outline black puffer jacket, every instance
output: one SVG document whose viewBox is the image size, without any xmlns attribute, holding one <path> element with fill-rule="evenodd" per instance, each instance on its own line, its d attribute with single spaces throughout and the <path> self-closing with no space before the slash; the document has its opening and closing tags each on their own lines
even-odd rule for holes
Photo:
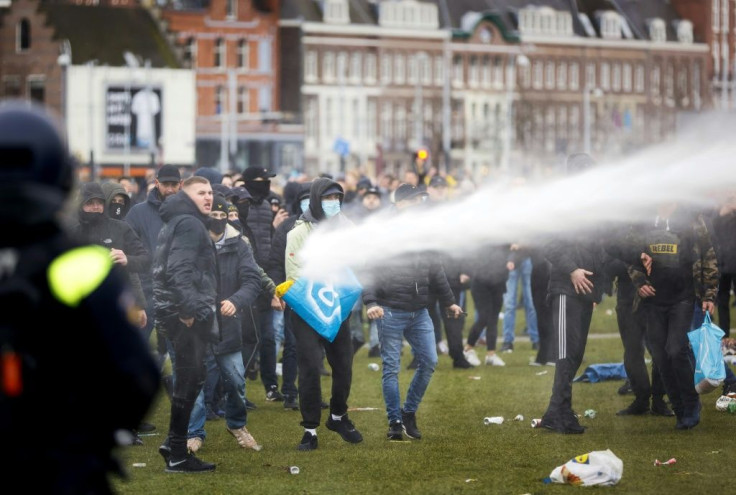
<svg viewBox="0 0 736 495">
<path fill-rule="evenodd" d="M 266 269 L 270 253 L 273 230 L 273 220 L 274 218 L 270 203 L 264 200 L 257 203 L 255 202 L 251 204 L 246 221 L 247 226 L 251 229 L 253 236 L 252 241 L 255 243 L 254 250 L 255 259 L 262 268 Z"/>
<path fill-rule="evenodd" d="M 732 213 L 722 216 L 716 212 L 712 220 L 713 232 L 713 241 L 718 261 L 719 268 L 722 273 L 732 274 L 736 274 L 736 213 Z"/>
<path fill-rule="evenodd" d="M 506 266 L 509 259 L 509 245 L 485 245 L 474 252 L 471 257 L 471 263 L 472 271 L 471 276 L 474 282 L 486 285 L 493 285 L 504 282 L 508 279 L 509 272 Z"/>
<path fill-rule="evenodd" d="M 160 232 L 153 264 L 154 309 L 157 322 L 178 318 L 186 319 L 194 317 L 196 321 L 204 321 L 212 317 L 215 310 L 218 285 L 216 252 L 212 241 L 205 226 L 206 216 L 201 214 L 195 204 L 183 190 L 163 201 L 160 212 L 165 225 Z"/>
<path fill-rule="evenodd" d="M 261 290 L 261 276 L 253 256 L 252 251 L 239 232 L 233 226 L 227 225 L 224 235 L 224 240 L 217 250 L 217 259 L 219 268 L 220 286 L 220 294 L 217 301 L 229 300 L 238 309 L 233 317 L 221 316 L 221 341 L 213 347 L 214 354 L 220 355 L 240 351 L 242 347 L 242 335 L 241 326 L 243 317 L 250 317 L 250 307 L 255 301 Z"/>
</svg>

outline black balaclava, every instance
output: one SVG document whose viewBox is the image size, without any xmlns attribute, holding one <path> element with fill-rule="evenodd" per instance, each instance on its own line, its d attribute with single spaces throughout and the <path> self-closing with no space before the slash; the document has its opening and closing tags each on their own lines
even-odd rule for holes
<svg viewBox="0 0 736 495">
<path fill-rule="evenodd" d="M 271 181 L 269 180 L 246 180 L 244 182 L 244 186 L 251 195 L 255 203 L 260 203 L 269 195 L 270 191 Z"/>
<path fill-rule="evenodd" d="M 227 216 L 223 219 L 216 219 L 210 216 L 207 221 L 207 227 L 213 234 L 221 235 L 225 230 L 228 222 Z M 213 202 L 211 211 L 213 212 L 218 211 L 223 212 L 227 215 L 228 209 L 228 203 L 222 195 L 216 194 L 213 198 Z"/>
<path fill-rule="evenodd" d="M 82 186 L 80 194 L 81 197 L 79 211 L 79 222 L 86 225 L 98 225 L 104 220 L 104 208 L 102 213 L 92 212 L 86 212 L 82 210 L 83 205 L 92 199 L 101 199 L 104 206 L 105 199 L 105 195 L 99 183 L 94 182 L 86 183 Z"/>
</svg>

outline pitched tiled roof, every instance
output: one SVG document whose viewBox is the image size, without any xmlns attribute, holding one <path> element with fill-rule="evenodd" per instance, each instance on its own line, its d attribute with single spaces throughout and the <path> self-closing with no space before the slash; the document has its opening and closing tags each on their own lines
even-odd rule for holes
<svg viewBox="0 0 736 495">
<path fill-rule="evenodd" d="M 176 68 L 180 66 L 176 56 L 148 11 L 142 8 L 123 8 L 92 6 L 88 7 L 61 3 L 51 3 L 45 2 L 40 4 L 39 9 L 46 14 L 48 25 L 53 27 L 56 40 L 69 39 L 72 50 L 72 63 L 78 65 L 96 59 L 99 65 L 124 66 L 123 52 L 128 51 L 138 56 L 143 60 L 150 59 L 152 67 L 169 67 Z"/>
</svg>

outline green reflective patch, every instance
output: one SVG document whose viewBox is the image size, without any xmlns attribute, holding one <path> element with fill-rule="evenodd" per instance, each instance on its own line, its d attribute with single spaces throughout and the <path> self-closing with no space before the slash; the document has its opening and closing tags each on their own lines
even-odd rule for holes
<svg viewBox="0 0 736 495">
<path fill-rule="evenodd" d="M 108 275 L 113 264 L 107 249 L 97 246 L 86 246 L 71 250 L 57 257 L 50 265 L 48 271 L 48 280 L 52 294 L 60 301 L 68 306 L 75 307 L 86 297 L 95 290 Z"/>
</svg>

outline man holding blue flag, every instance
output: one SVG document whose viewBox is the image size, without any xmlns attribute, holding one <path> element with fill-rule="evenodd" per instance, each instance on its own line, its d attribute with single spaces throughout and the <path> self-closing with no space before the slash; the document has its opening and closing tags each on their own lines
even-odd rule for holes
<svg viewBox="0 0 736 495">
<path fill-rule="evenodd" d="M 360 443 L 363 439 L 347 416 L 347 401 L 351 390 L 353 353 L 348 315 L 352 305 L 347 306 L 346 311 L 342 311 L 340 295 L 335 287 L 315 281 L 300 282 L 301 263 L 299 252 L 307 238 L 319 224 L 349 222 L 340 212 L 345 192 L 338 183 L 326 178 L 319 178 L 314 181 L 311 188 L 309 206 L 287 236 L 285 267 L 287 280 L 296 282 L 289 290 L 292 297 L 297 290 L 305 289 L 299 295 L 297 300 L 290 300 L 292 327 L 297 344 L 299 404 L 305 431 L 297 450 L 308 451 L 318 448 L 316 429 L 321 421 L 321 398 L 320 369 L 322 361 L 322 344 L 332 371 L 332 393 L 330 403 L 330 416 L 326 423 L 327 428 L 340 434 L 343 439 L 350 443 Z M 336 335 L 328 330 L 337 327 Z"/>
</svg>

